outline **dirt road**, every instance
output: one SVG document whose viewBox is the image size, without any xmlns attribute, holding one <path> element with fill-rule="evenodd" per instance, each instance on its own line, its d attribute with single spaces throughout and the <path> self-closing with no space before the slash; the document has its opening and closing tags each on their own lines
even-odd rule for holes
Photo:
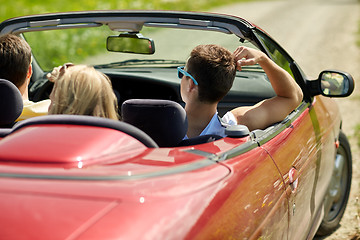
<svg viewBox="0 0 360 240">
<path fill-rule="evenodd" d="M 360 48 L 356 46 L 356 40 L 360 18 L 360 0 L 283 0 L 281 1 L 268 1 L 231 5 L 214 11 L 243 17 L 260 26 L 278 41 L 299 64 L 308 76 L 315 79 L 322 70 L 329 69 L 336 69 L 349 72 L 355 79 L 357 86 L 351 97 L 337 100 L 343 116 L 343 128 L 351 143 L 353 156 L 353 180 L 351 194 L 348 206 L 339 229 L 330 236 L 317 239 L 335 240 L 350 239 L 355 234 L 360 232 L 360 222 L 356 219 L 357 213 L 360 209 L 360 203 L 356 205 L 356 198 L 360 198 L 360 153 L 354 135 L 355 126 L 360 123 L 360 94 L 358 89 L 360 82 Z"/>
</svg>

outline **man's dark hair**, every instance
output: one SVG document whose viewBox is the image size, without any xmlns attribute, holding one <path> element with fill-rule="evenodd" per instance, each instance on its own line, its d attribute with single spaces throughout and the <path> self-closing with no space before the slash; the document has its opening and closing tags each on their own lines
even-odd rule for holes
<svg viewBox="0 0 360 240">
<path fill-rule="evenodd" d="M 0 78 L 8 80 L 12 82 L 19 88 L 25 81 L 31 61 L 31 49 L 27 42 L 23 39 L 15 35 L 11 34 L 7 34 L 0 37 Z"/>
<path fill-rule="evenodd" d="M 199 99 L 201 102 L 212 103 L 219 102 L 228 92 L 231 88 L 236 74 L 236 62 L 232 53 L 228 50 L 220 46 L 210 44 L 212 45 L 199 45 L 193 49 L 187 62 L 187 70 L 198 82 Z"/>
</svg>

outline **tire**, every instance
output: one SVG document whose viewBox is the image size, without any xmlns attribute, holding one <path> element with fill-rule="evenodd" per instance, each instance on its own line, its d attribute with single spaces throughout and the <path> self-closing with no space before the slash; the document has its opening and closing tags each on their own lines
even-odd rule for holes
<svg viewBox="0 0 360 240">
<path fill-rule="evenodd" d="M 350 192 L 352 175 L 352 157 L 351 152 L 350 145 L 347 138 L 343 132 L 340 132 L 339 137 L 339 147 L 336 154 L 334 170 L 332 180 L 330 184 L 325 202 L 325 209 L 324 216 L 316 235 L 321 236 L 328 235 L 335 231 L 339 226 L 340 221 L 345 211 L 347 204 Z M 330 206 L 327 209 L 326 206 Z"/>
</svg>

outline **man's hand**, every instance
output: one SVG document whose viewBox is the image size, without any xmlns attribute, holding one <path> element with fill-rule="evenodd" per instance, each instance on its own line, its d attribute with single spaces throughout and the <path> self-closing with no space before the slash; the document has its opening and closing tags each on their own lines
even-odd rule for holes
<svg viewBox="0 0 360 240">
<path fill-rule="evenodd" d="M 266 55 L 262 52 L 258 50 L 242 46 L 240 46 L 233 52 L 234 56 L 237 63 L 237 68 L 240 72 L 242 70 L 242 66 L 250 65 L 254 65 L 263 61 L 266 57 Z"/>
</svg>

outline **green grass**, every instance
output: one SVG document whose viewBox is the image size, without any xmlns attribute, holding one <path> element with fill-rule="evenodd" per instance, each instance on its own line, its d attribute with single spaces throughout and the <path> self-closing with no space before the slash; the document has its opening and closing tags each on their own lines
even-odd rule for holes
<svg viewBox="0 0 360 240">
<path fill-rule="evenodd" d="M 360 124 L 356 125 L 354 133 L 354 136 L 356 140 L 358 146 L 360 147 Z"/>
<path fill-rule="evenodd" d="M 106 49 L 106 37 L 110 35 L 115 35 L 106 27 L 100 27 L 102 28 L 78 29 L 60 30 L 29 33 L 24 34 L 32 49 L 33 54 L 43 70 L 50 71 L 53 67 L 62 65 L 66 62 L 70 62 L 78 64 L 88 57 L 97 55 Z"/>
<path fill-rule="evenodd" d="M 93 0 L 60 0 L 62 1 L 54 0 L 45 1 L 41 0 L 16 0 L 14 1 L 3 1 L 0 10 L 0 22 L 9 18 L 26 15 L 46 13 L 53 12 L 74 11 L 97 10 L 124 9 L 136 9 L 157 10 L 204 11 L 222 5 L 240 2 L 254 1 L 252 0 L 224 0 L 220 1 L 216 0 L 141 0 L 109 0 L 105 1 Z"/>
<path fill-rule="evenodd" d="M 216 0 L 128 0 L 109 0 L 105 1 L 93 0 L 49 0 L 45 2 L 42 0 L 18 0 L 14 1 L 4 1 L 0 9 L 0 22 L 10 18 L 27 15 L 60 12 L 75 11 L 125 9 L 164 10 L 189 11 L 205 11 L 223 5 L 242 2 L 255 1 L 257 0 L 224 0 L 220 1 Z M 28 33 L 26 37 L 32 48 L 34 55 L 44 70 L 50 70 L 54 67 L 62 64 L 69 59 L 73 62 L 79 62 L 87 57 L 95 54 L 106 47 L 99 43 L 100 36 L 95 35 L 91 38 L 86 38 L 86 32 L 79 30 L 72 35 L 61 33 L 52 34 L 45 32 L 34 34 Z M 84 48 L 78 47 L 77 43 L 83 41 L 84 38 L 88 44 L 90 41 L 89 47 Z M 38 39 L 46 39 L 45 43 Z"/>
<path fill-rule="evenodd" d="M 64 0 L 60 1 L 56 0 L 49 0 L 45 2 L 42 0 L 17 0 L 15 1 L 4 1 L 0 9 L 0 22 L 10 18 L 26 15 L 47 13 L 54 12 L 77 11 L 96 10 L 121 9 L 135 9 L 156 10 L 201 11 L 206 11 L 219 6 L 235 3 L 253 1 L 257 0 L 224 0 L 220 1 L 216 0 L 134 0 L 109 0 L 105 1 L 93 0 Z M 39 60 L 46 59 L 47 66 L 42 66 L 47 70 L 64 62 L 66 56 L 62 56 L 62 49 L 68 49 L 75 46 L 74 41 L 81 39 L 78 35 L 71 39 L 64 39 L 65 36 L 60 35 L 56 38 L 50 39 L 44 44 L 38 47 L 40 50 L 35 55 Z M 83 59 L 89 55 L 94 54 L 99 48 L 103 48 L 103 46 L 94 46 L 94 48 L 88 49 L 73 49 L 73 56 L 67 56 L 69 58 L 75 61 L 80 55 Z M 357 42 L 360 47 L 360 22 Z M 32 46 L 34 51 L 36 51 L 36 46 Z"/>
</svg>

